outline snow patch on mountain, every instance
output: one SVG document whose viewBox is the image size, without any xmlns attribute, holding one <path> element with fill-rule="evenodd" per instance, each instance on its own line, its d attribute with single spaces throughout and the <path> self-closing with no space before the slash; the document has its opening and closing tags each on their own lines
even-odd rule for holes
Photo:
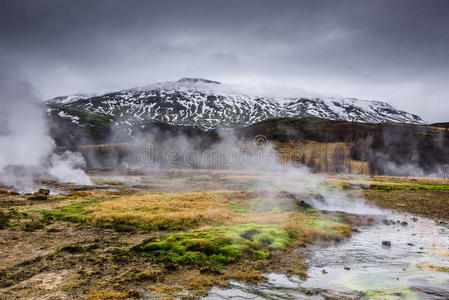
<svg viewBox="0 0 449 300">
<path fill-rule="evenodd" d="M 352 98 L 322 97 L 283 97 L 259 96 L 242 90 L 237 87 L 206 79 L 196 78 L 183 78 L 177 81 L 162 82 L 139 88 L 134 88 L 100 95 L 90 94 L 79 94 L 54 98 L 46 102 L 53 109 L 65 109 L 61 117 L 70 118 L 73 122 L 77 122 L 76 115 L 70 115 L 67 111 L 71 110 L 102 114 L 112 117 L 117 126 L 124 126 L 128 132 L 141 128 L 146 121 L 158 121 L 176 125 L 197 126 L 207 130 L 219 127 L 228 128 L 249 125 L 266 119 L 278 117 L 317 117 L 335 120 L 340 120 L 375 123 L 384 122 L 391 122 L 421 124 L 426 124 L 419 116 L 396 109 L 386 102 L 363 100 Z"/>
<path fill-rule="evenodd" d="M 77 101 L 81 99 L 87 99 L 95 96 L 98 94 L 92 93 L 79 93 L 75 94 L 66 96 L 59 96 L 54 98 L 47 101 L 48 103 L 57 105 L 58 104 L 66 104 Z"/>
</svg>

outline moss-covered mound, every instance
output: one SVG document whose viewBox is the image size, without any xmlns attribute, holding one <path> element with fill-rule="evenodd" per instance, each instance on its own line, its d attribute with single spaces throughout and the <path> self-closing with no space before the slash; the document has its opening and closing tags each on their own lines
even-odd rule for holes
<svg viewBox="0 0 449 300">
<path fill-rule="evenodd" d="M 196 232 L 168 234 L 158 240 L 151 240 L 133 248 L 133 251 L 158 261 L 187 264 L 200 265 L 220 265 L 237 261 L 241 259 L 259 259 L 268 257 L 272 251 L 284 249 L 290 242 L 290 237 L 288 231 L 276 225 L 264 225 L 251 223 L 238 225 L 220 227 Z"/>
</svg>

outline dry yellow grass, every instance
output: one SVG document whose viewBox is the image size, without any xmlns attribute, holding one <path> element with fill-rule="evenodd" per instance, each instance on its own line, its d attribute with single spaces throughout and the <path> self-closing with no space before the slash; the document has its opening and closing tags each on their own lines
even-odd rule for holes
<svg viewBox="0 0 449 300">
<path fill-rule="evenodd" d="M 128 299 L 133 298 L 126 292 L 120 292 L 114 291 L 102 290 L 93 293 L 87 296 L 86 300 L 111 300 Z"/>
<path fill-rule="evenodd" d="M 218 192 L 208 192 L 165 194 L 145 194 L 133 195 L 122 197 L 118 200 L 90 204 L 86 209 L 88 213 L 87 218 L 95 222 L 115 222 L 137 224 L 149 223 L 153 227 L 162 228 L 185 227 L 195 227 L 207 225 L 215 225 L 226 224 L 239 214 L 237 211 L 227 208 L 230 203 L 247 200 L 251 198 L 251 193 L 240 191 L 222 191 Z"/>
<path fill-rule="evenodd" d="M 130 224 L 145 225 L 145 228 L 162 229 L 189 229 L 204 230 L 216 226 L 252 223 L 277 225 L 300 234 L 302 241 L 309 241 L 316 238 L 325 238 L 332 235 L 349 235 L 349 226 L 334 222 L 336 218 L 326 215 L 303 212 L 286 211 L 282 212 L 276 211 L 276 200 L 271 198 L 263 198 L 247 191 L 215 191 L 209 192 L 153 194 L 146 192 L 140 192 L 136 194 L 124 195 L 115 200 L 89 204 L 86 208 L 86 219 L 93 223 L 105 224 Z M 255 204 L 268 202 L 274 210 L 260 211 L 254 209 Z"/>
</svg>

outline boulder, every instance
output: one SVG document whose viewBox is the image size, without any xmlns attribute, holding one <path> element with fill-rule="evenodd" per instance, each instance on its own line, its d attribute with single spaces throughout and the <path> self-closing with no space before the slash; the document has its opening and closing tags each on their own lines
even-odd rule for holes
<svg viewBox="0 0 449 300">
<path fill-rule="evenodd" d="M 387 247 L 391 247 L 391 242 L 389 241 L 382 241 L 382 246 Z"/>
</svg>

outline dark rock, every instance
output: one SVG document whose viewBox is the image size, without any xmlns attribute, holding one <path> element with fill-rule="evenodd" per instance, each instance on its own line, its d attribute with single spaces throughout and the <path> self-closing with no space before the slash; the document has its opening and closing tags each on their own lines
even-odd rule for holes
<svg viewBox="0 0 449 300">
<path fill-rule="evenodd" d="M 41 195 L 36 193 L 31 196 L 26 198 L 29 200 L 47 200 L 48 198 L 47 196 L 43 195 Z"/>
<path fill-rule="evenodd" d="M 322 271 L 322 274 L 327 274 L 328 273 L 324 268 Z"/>
<path fill-rule="evenodd" d="M 261 232 L 255 229 L 250 229 L 252 230 L 249 230 L 245 232 L 240 235 L 241 237 L 248 240 L 253 241 L 253 236 Z"/>
<path fill-rule="evenodd" d="M 391 247 L 391 242 L 389 241 L 382 241 L 382 246 L 389 247 Z"/>
<path fill-rule="evenodd" d="M 404 221 L 402 222 L 401 223 L 402 226 L 406 226 L 409 224 L 405 221 Z"/>
<path fill-rule="evenodd" d="M 419 221 L 418 220 L 418 218 L 416 217 L 414 217 L 411 219 L 415 222 Z"/>
<path fill-rule="evenodd" d="M 72 254 L 77 253 L 81 253 L 85 251 L 83 247 L 76 245 L 68 245 L 63 247 L 59 250 L 62 251 L 67 252 Z"/>
<path fill-rule="evenodd" d="M 47 196 L 50 194 L 50 190 L 48 189 L 39 189 L 37 193 L 38 194 L 42 195 Z"/>
<path fill-rule="evenodd" d="M 314 194 L 315 195 L 305 194 L 296 194 L 285 191 L 281 191 L 277 196 L 278 198 L 283 199 L 288 199 L 288 200 L 293 202 L 295 206 L 301 210 L 309 209 L 313 209 L 314 207 L 306 201 L 314 197 L 318 197 Z"/>
<path fill-rule="evenodd" d="M 296 200 L 296 202 L 295 202 L 298 207 L 302 209 L 312 209 L 313 207 L 313 206 L 309 204 L 302 200 Z"/>
<path fill-rule="evenodd" d="M 50 195 L 50 190 L 48 189 L 39 189 L 38 191 L 34 193 L 29 197 L 26 199 L 31 200 L 47 200 L 49 193 Z"/>
<path fill-rule="evenodd" d="M 321 201 L 319 202 L 324 202 L 325 199 L 323 195 L 319 194 L 313 194 L 312 197 L 316 200 Z"/>
<path fill-rule="evenodd" d="M 347 266 L 345 266 L 344 269 L 346 270 L 350 270 L 351 268 Z"/>
</svg>

